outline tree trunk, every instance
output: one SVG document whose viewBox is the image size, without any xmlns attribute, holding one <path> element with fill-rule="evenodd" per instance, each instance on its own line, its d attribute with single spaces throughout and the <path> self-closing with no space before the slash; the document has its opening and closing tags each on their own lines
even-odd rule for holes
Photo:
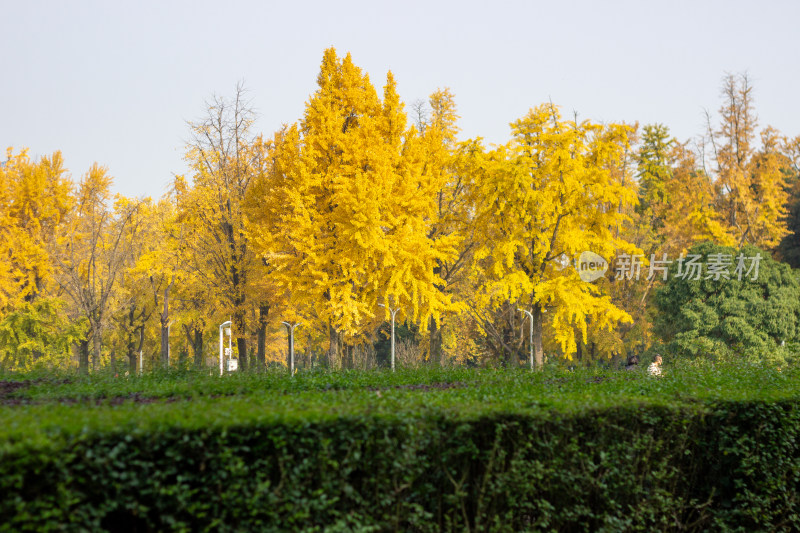
<svg viewBox="0 0 800 533">
<path fill-rule="evenodd" d="M 138 328 L 139 332 L 139 339 L 138 348 L 134 349 L 132 342 L 129 346 L 130 351 L 128 355 L 129 359 L 129 371 L 131 375 L 135 375 L 137 370 L 137 358 L 142 349 L 144 340 L 144 325 L 142 325 Z"/>
<path fill-rule="evenodd" d="M 242 371 L 246 371 L 248 368 L 248 357 L 246 337 L 246 319 L 244 311 L 239 310 L 234 314 L 233 321 L 237 334 L 236 343 L 238 354 L 239 366 Z"/>
<path fill-rule="evenodd" d="M 246 371 L 248 368 L 248 362 L 247 345 L 246 338 L 242 337 L 237 337 L 236 340 L 237 353 L 239 361 L 239 369 L 242 371 Z"/>
<path fill-rule="evenodd" d="M 160 358 L 161 365 L 164 369 L 169 367 L 170 346 L 169 343 L 169 325 L 168 321 L 165 323 L 162 317 L 161 326 L 161 335 Z"/>
<path fill-rule="evenodd" d="M 128 370 L 131 375 L 135 374 L 136 368 L 136 356 L 134 336 L 137 330 L 129 330 L 126 348 L 126 355 L 128 359 Z M 132 327 L 133 323 L 134 308 L 131 306 L 129 314 L 129 327 Z"/>
<path fill-rule="evenodd" d="M 174 276 L 168 285 L 164 290 L 164 295 L 163 310 L 160 317 L 161 327 L 161 349 L 160 358 L 162 366 L 166 369 L 169 365 L 170 346 L 169 343 L 169 327 L 170 323 L 169 316 L 169 294 L 174 282 Z"/>
<path fill-rule="evenodd" d="M 263 304 L 259 306 L 259 319 L 257 335 L 257 348 L 256 363 L 257 371 L 265 371 L 265 354 L 266 336 L 269 308 L 270 308 L 268 304 Z"/>
<path fill-rule="evenodd" d="M 510 347 L 514 337 L 512 329 L 508 328 L 503 333 L 504 337 L 503 341 L 502 362 L 503 367 L 511 368 L 518 359 L 518 355 Z"/>
<path fill-rule="evenodd" d="M 520 365 L 518 349 L 516 340 L 517 334 L 515 317 L 516 315 L 514 307 L 507 305 L 503 313 L 507 315 L 507 320 L 502 320 L 502 337 L 503 349 L 502 353 L 503 357 L 502 361 L 504 367 L 517 367 Z"/>
<path fill-rule="evenodd" d="M 342 368 L 350 369 L 354 368 L 353 351 L 353 345 L 342 345 Z"/>
<path fill-rule="evenodd" d="M 538 305 L 534 305 L 532 313 L 533 317 L 533 331 L 534 355 L 536 370 L 539 371 L 543 370 L 543 361 L 544 357 L 542 336 L 543 326 L 543 313 L 541 307 Z"/>
<path fill-rule="evenodd" d="M 444 366 L 445 362 L 442 347 L 442 331 L 439 327 L 435 319 L 431 316 L 429 325 L 430 337 L 430 362 L 439 366 Z"/>
<path fill-rule="evenodd" d="M 79 370 L 80 374 L 84 375 L 88 375 L 89 363 L 89 339 L 85 339 L 80 341 L 79 346 Z"/>
<path fill-rule="evenodd" d="M 203 343 L 202 332 L 194 322 L 190 324 L 184 324 L 183 328 L 188 344 L 191 346 L 194 359 L 194 366 L 200 368 L 204 365 L 203 350 Z"/>
<path fill-rule="evenodd" d="M 96 371 L 100 362 L 101 352 L 101 340 L 102 342 L 100 326 L 98 325 L 93 327 L 92 336 L 92 370 Z"/>
<path fill-rule="evenodd" d="M 178 364 L 181 369 L 185 368 L 185 364 L 188 357 L 187 349 L 186 349 L 185 345 L 182 345 L 179 351 L 179 357 Z"/>
<path fill-rule="evenodd" d="M 194 329 L 194 340 L 192 344 L 194 355 L 194 363 L 196 367 L 200 368 L 204 366 L 203 345 L 203 331 L 196 327 Z"/>
<path fill-rule="evenodd" d="M 339 335 L 337 329 L 332 325 L 329 326 L 329 348 L 327 356 L 329 370 L 338 368 L 339 358 L 339 352 L 338 348 L 339 340 Z"/>
</svg>

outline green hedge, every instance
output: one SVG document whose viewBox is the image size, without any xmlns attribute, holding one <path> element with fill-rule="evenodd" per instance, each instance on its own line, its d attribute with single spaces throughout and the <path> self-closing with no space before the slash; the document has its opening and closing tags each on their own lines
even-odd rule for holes
<svg viewBox="0 0 800 533">
<path fill-rule="evenodd" d="M 0 530 L 225 531 L 680 531 L 800 531 L 798 479 L 800 472 L 800 398 L 774 400 L 658 402 L 642 401 L 562 410 L 527 406 L 462 411 L 438 406 L 394 413 L 367 410 L 311 416 L 260 416 L 265 405 L 251 401 L 253 416 L 230 419 L 230 423 L 168 423 L 163 421 L 113 428 L 114 419 L 99 428 L 88 417 L 85 428 L 61 435 L 43 425 L 36 437 L 23 437 L 24 416 L 9 423 L 18 429 L 6 431 L 0 456 Z M 196 420 L 202 420 L 209 403 L 180 402 L 184 419 L 196 408 Z M 116 416 L 121 420 L 145 411 L 132 407 Z M 249 400 L 230 401 L 231 410 Z"/>
</svg>

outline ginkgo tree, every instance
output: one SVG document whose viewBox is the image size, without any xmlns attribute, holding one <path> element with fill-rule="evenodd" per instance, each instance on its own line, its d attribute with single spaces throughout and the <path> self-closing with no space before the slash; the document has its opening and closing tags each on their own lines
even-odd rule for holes
<svg viewBox="0 0 800 533">
<path fill-rule="evenodd" d="M 124 350 L 129 359 L 130 371 L 135 371 L 138 354 L 145 342 L 148 326 L 153 316 L 158 318 L 160 333 L 159 365 L 166 368 L 170 363 L 170 327 L 174 319 L 172 312 L 175 289 L 188 285 L 186 266 L 189 262 L 186 252 L 187 246 L 179 234 L 181 230 L 176 223 L 176 207 L 173 195 L 167 195 L 157 202 L 143 201 L 137 214 L 140 221 L 140 234 L 133 256 L 132 266 L 125 272 L 124 282 L 121 288 L 125 294 L 120 301 L 121 306 L 115 318 L 119 329 L 124 332 Z"/>
<path fill-rule="evenodd" d="M 106 168 L 95 163 L 79 182 L 76 206 L 65 221 L 65 231 L 55 244 L 59 252 L 54 254 L 58 271 L 57 277 L 59 285 L 66 295 L 76 315 L 87 322 L 88 336 L 81 341 L 79 349 L 79 368 L 82 373 L 88 373 L 91 352 L 92 369 L 99 368 L 105 332 L 117 305 L 116 301 L 118 286 L 123 274 L 131 265 L 141 222 L 138 216 L 140 205 L 139 200 L 133 200 L 117 195 L 113 198 L 110 190 L 112 179 Z"/>
<path fill-rule="evenodd" d="M 187 146 L 186 159 L 191 168 L 190 180 L 181 175 L 175 179 L 176 219 L 172 223 L 173 229 L 180 227 L 180 237 L 185 269 L 190 270 L 185 277 L 193 284 L 203 284 L 209 288 L 209 296 L 219 304 L 216 314 L 220 322 L 232 315 L 237 350 L 243 370 L 248 367 L 248 311 L 253 300 L 263 304 L 265 295 L 256 294 L 257 278 L 264 275 L 262 262 L 253 249 L 243 208 L 249 189 L 268 169 L 268 145 L 252 130 L 256 114 L 247 104 L 243 87 L 239 85 L 232 99 L 217 97 L 209 104 L 206 118 L 191 124 L 193 139 Z M 196 336 L 196 324 L 191 327 Z"/>
<path fill-rule="evenodd" d="M 340 60 L 332 47 L 325 52 L 315 93 L 308 102 L 302 122 L 287 129 L 275 149 L 272 193 L 282 207 L 275 224 L 281 237 L 262 250 L 265 260 L 274 266 L 274 275 L 298 309 L 303 309 L 328 331 L 328 361 L 337 366 L 340 337 L 357 338 L 378 314 L 385 315 L 378 303 L 402 308 L 402 315 L 426 327 L 430 317 L 438 315 L 448 304 L 448 297 L 434 287 L 442 281 L 434 272 L 436 261 L 453 253 L 451 240 L 430 236 L 430 227 L 436 216 L 434 197 L 439 183 L 424 171 L 422 141 L 415 127 L 408 127 L 392 73 L 388 74 L 382 100 L 367 77 L 348 55 Z"/>
<path fill-rule="evenodd" d="M 0 366 L 6 369 L 22 370 L 40 366 L 65 366 L 69 364 L 71 343 L 82 338 L 83 330 L 81 322 L 71 320 L 65 309 L 65 302 L 59 297 L 55 278 L 52 244 L 61 231 L 74 203 L 73 188 L 59 151 L 32 161 L 25 149 L 15 152 L 9 147 L 6 160 L 0 166 Z"/>
<path fill-rule="evenodd" d="M 431 362 L 444 364 L 447 358 L 443 348 L 443 328 L 445 319 L 455 318 L 465 310 L 460 292 L 467 288 L 468 271 L 475 247 L 473 218 L 475 195 L 471 193 L 470 187 L 473 180 L 469 177 L 481 166 L 481 158 L 486 154 L 478 140 L 458 142 L 457 114 L 454 96 L 449 89 L 439 89 L 429 97 L 429 116 L 421 103 L 416 105 L 417 116 L 416 121 L 421 132 L 424 154 L 423 174 L 430 177 L 435 188 L 434 196 L 436 211 L 429 234 L 432 239 L 447 239 L 457 253 L 437 258 L 433 271 L 443 282 L 436 288 L 453 299 L 450 309 L 437 320 L 432 317 L 429 322 L 429 353 Z"/>
<path fill-rule="evenodd" d="M 616 230 L 628 217 L 616 207 L 635 202 L 634 186 L 616 178 L 611 170 L 621 162 L 630 132 L 629 126 L 563 120 L 556 106 L 543 104 L 512 124 L 513 140 L 495 152 L 474 188 L 482 202 L 477 202 L 476 229 L 480 236 L 480 247 L 476 252 L 475 275 L 478 285 L 472 304 L 472 311 L 478 318 L 494 350 L 505 354 L 505 361 L 510 364 L 517 355 L 510 341 L 521 321 L 516 308 L 529 309 L 532 315 L 534 352 L 537 369 L 543 365 L 543 328 L 546 312 L 549 329 L 563 353 L 568 356 L 576 351 L 575 332 L 576 328 L 586 341 L 587 323 L 590 319 L 595 327 L 610 328 L 622 321 L 630 321 L 630 314 L 615 306 L 596 286 L 581 279 L 576 270 L 558 262 L 562 254 L 572 261 L 585 251 L 591 251 L 611 261 L 617 252 L 636 252 L 635 247 L 618 236 Z"/>
<path fill-rule="evenodd" d="M 60 151 L 32 162 L 25 149 L 15 154 L 9 147 L 6 162 L 0 169 L 0 274 L 0 311 L 4 305 L 13 305 L 21 300 L 31 303 L 38 297 L 46 295 L 53 285 L 53 263 L 48 249 L 73 205 L 72 183 L 67 174 Z"/>
</svg>

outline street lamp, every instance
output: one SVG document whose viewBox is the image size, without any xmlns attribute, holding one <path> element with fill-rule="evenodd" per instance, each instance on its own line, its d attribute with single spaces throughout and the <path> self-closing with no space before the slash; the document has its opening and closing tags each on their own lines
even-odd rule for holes
<svg viewBox="0 0 800 533">
<path fill-rule="evenodd" d="M 391 369 L 393 373 L 395 370 L 395 316 L 396 312 L 400 310 L 400 308 L 390 308 L 383 304 L 377 304 L 380 306 L 385 308 L 389 310 L 391 314 Z"/>
<path fill-rule="evenodd" d="M 530 366 L 532 371 L 534 368 L 534 357 L 533 334 L 533 317 L 532 313 L 528 311 L 518 307 L 518 310 L 526 314 L 530 319 Z"/>
<path fill-rule="evenodd" d="M 281 323 L 287 327 L 287 331 L 289 335 L 289 365 L 290 377 L 294 375 L 294 331 L 297 326 L 302 325 L 299 323 L 290 323 L 285 321 Z"/>
<path fill-rule="evenodd" d="M 231 338 L 232 338 L 231 326 L 232 324 L 230 320 L 222 323 L 219 327 L 219 341 L 220 353 L 219 357 L 220 371 L 220 375 L 222 376 L 224 372 L 224 368 L 223 364 L 224 360 L 223 329 L 228 335 L 229 340 L 228 349 L 229 356 L 232 352 Z"/>
</svg>

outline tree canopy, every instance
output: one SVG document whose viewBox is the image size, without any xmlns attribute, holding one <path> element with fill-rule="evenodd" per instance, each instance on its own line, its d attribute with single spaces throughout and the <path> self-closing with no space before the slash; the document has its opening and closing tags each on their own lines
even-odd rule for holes
<svg viewBox="0 0 800 533">
<path fill-rule="evenodd" d="M 708 243 L 694 245 L 688 252 L 685 265 L 694 255 L 702 258 L 703 269 L 687 276 L 671 276 L 665 285 L 657 292 L 655 302 L 659 311 L 655 321 L 655 328 L 667 344 L 667 349 L 676 356 L 684 356 L 722 358 L 741 355 L 746 357 L 759 358 L 777 353 L 780 346 L 800 341 L 800 276 L 787 265 L 777 262 L 766 251 L 749 244 L 739 249 Z"/>
</svg>

